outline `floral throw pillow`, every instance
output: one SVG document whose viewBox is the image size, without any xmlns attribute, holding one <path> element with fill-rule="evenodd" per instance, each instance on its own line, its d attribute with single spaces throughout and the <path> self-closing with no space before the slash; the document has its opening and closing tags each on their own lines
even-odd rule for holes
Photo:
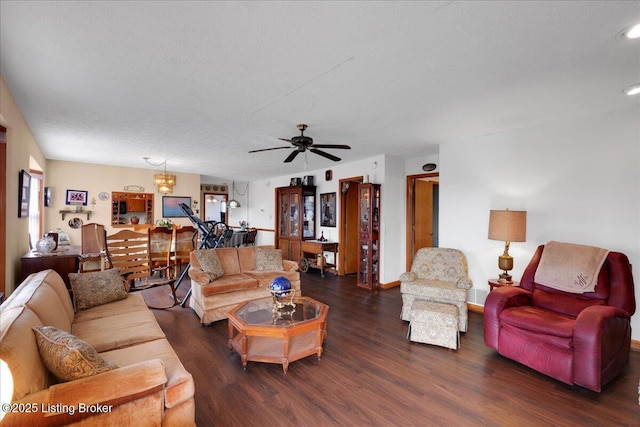
<svg viewBox="0 0 640 427">
<path fill-rule="evenodd" d="M 266 248 L 262 248 L 258 247 L 256 250 L 256 270 L 260 271 L 264 271 L 283 270 L 283 263 L 282 252 L 280 249 Z"/>
<path fill-rule="evenodd" d="M 82 273 L 70 273 L 69 276 L 73 293 L 74 303 L 76 312 L 88 309 L 92 307 L 109 303 L 127 298 L 128 293 L 121 275 L 119 269 L 111 269 L 103 271 Z"/>
<path fill-rule="evenodd" d="M 48 369 L 52 373 L 61 381 L 70 381 L 90 376 L 118 368 L 114 363 L 103 359 L 91 345 L 71 334 L 51 326 L 35 326 L 33 328 L 41 357 Z"/>
<path fill-rule="evenodd" d="M 214 249 L 204 249 L 202 250 L 196 250 L 195 253 L 196 258 L 200 264 L 203 271 L 209 274 L 212 281 L 224 275 L 224 271 L 221 263 L 217 253 Z"/>
</svg>

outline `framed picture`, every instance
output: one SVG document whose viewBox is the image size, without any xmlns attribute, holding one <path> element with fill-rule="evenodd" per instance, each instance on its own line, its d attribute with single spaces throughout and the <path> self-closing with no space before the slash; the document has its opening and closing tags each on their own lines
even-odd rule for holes
<svg viewBox="0 0 640 427">
<path fill-rule="evenodd" d="M 184 202 L 187 206 L 191 207 L 191 197 L 169 196 L 163 196 L 162 201 L 162 217 L 167 218 L 188 217 L 188 215 L 180 208 L 179 204 Z"/>
<path fill-rule="evenodd" d="M 336 227 L 336 193 L 335 192 L 331 193 L 324 193 L 320 195 L 321 221 L 321 226 L 330 227 Z"/>
<path fill-rule="evenodd" d="M 31 182 L 31 175 L 24 170 L 21 170 L 19 174 L 19 192 L 18 217 L 28 217 L 29 215 L 30 192 Z"/>
<path fill-rule="evenodd" d="M 66 205 L 81 205 L 86 206 L 88 202 L 88 191 L 72 190 L 66 190 Z"/>
</svg>

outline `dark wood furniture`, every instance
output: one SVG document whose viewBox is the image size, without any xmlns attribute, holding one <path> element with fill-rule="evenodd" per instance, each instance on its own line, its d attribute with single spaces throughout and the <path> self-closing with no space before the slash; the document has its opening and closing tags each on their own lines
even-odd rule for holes
<svg viewBox="0 0 640 427">
<path fill-rule="evenodd" d="M 288 370 L 289 363 L 314 354 L 320 359 L 323 351 L 323 343 L 327 335 L 327 320 L 328 306 L 308 297 L 293 297 L 294 308 L 286 306 L 278 311 L 274 309 L 274 300 L 269 297 L 254 300 L 239 304 L 236 308 L 230 311 L 228 316 L 229 346 L 230 351 L 234 350 L 240 355 L 244 369 L 249 361 L 282 364 L 284 373 Z"/>
<path fill-rule="evenodd" d="M 321 277 L 324 277 L 324 271 L 330 271 L 337 275 L 336 267 L 335 263 L 337 259 L 338 243 L 334 242 L 313 240 L 306 240 L 301 243 L 302 256 L 300 260 L 300 271 L 306 273 L 310 267 L 320 269 Z M 332 252 L 334 263 L 327 263 L 324 257 L 324 252 Z"/>
<path fill-rule="evenodd" d="M 68 289 L 71 289 L 68 274 L 79 272 L 79 257 L 81 253 L 81 246 L 73 246 L 59 245 L 55 251 L 49 254 L 41 254 L 37 252 L 30 251 L 21 258 L 21 263 L 20 282 L 24 281 L 30 274 L 48 269 L 52 269 L 59 273 L 62 277 L 66 284 Z"/>
<path fill-rule="evenodd" d="M 301 254 L 301 243 L 306 240 L 311 240 L 315 239 L 315 208 L 316 186 L 307 186 L 299 185 L 293 186 L 276 188 L 276 243 L 276 247 L 281 249 L 283 254 L 284 259 L 300 262 Z"/>
<path fill-rule="evenodd" d="M 507 286 L 519 286 L 519 282 L 515 281 L 511 283 L 501 282 L 497 279 L 489 279 L 488 282 L 491 292 L 494 288 L 498 287 Z"/>
<path fill-rule="evenodd" d="M 377 288 L 379 281 L 379 265 L 380 243 L 379 239 L 380 227 L 380 184 L 360 183 L 358 186 L 358 194 L 359 200 L 358 205 L 359 237 L 357 286 L 371 290 Z"/>
<path fill-rule="evenodd" d="M 120 192 L 112 192 L 112 216 L 111 221 L 112 227 L 131 227 L 133 223 L 131 221 L 132 217 L 137 217 L 140 224 L 154 225 L 154 214 L 153 210 L 154 202 L 154 193 Z"/>
</svg>

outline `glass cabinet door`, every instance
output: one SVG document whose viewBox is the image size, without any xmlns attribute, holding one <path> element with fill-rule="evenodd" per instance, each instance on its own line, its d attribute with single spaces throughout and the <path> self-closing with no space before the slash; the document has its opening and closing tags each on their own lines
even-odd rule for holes
<svg viewBox="0 0 640 427">
<path fill-rule="evenodd" d="M 288 222 L 288 197 L 285 193 L 280 196 L 280 208 L 279 219 L 280 217 L 279 226 L 279 236 L 288 236 L 288 226 L 287 228 Z"/>
<path fill-rule="evenodd" d="M 315 195 L 305 193 L 303 200 L 303 207 L 304 211 L 303 222 L 303 238 L 313 238 L 315 233 Z"/>
<path fill-rule="evenodd" d="M 291 237 L 295 237 L 299 236 L 299 214 L 298 210 L 299 202 L 299 196 L 296 192 L 290 195 L 289 208 L 289 234 Z"/>
<path fill-rule="evenodd" d="M 360 204 L 360 232 L 367 233 L 369 232 L 369 217 L 370 213 L 369 210 L 370 202 L 369 204 L 370 195 L 369 188 L 365 187 L 360 189 L 360 198 L 359 196 Z"/>
</svg>

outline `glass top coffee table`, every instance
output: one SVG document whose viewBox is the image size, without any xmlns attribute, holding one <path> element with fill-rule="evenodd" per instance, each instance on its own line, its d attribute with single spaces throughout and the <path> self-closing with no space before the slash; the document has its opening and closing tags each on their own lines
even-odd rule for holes
<svg viewBox="0 0 640 427">
<path fill-rule="evenodd" d="M 248 301 L 240 304 L 228 313 L 229 351 L 235 350 L 240 356 L 245 370 L 249 361 L 282 364 L 285 374 L 290 362 L 315 354 L 320 360 L 323 349 L 323 343 L 327 336 L 327 315 L 329 307 L 311 298 L 299 296 L 293 298 L 290 304 L 274 311 L 274 302 L 271 297 Z"/>
</svg>

